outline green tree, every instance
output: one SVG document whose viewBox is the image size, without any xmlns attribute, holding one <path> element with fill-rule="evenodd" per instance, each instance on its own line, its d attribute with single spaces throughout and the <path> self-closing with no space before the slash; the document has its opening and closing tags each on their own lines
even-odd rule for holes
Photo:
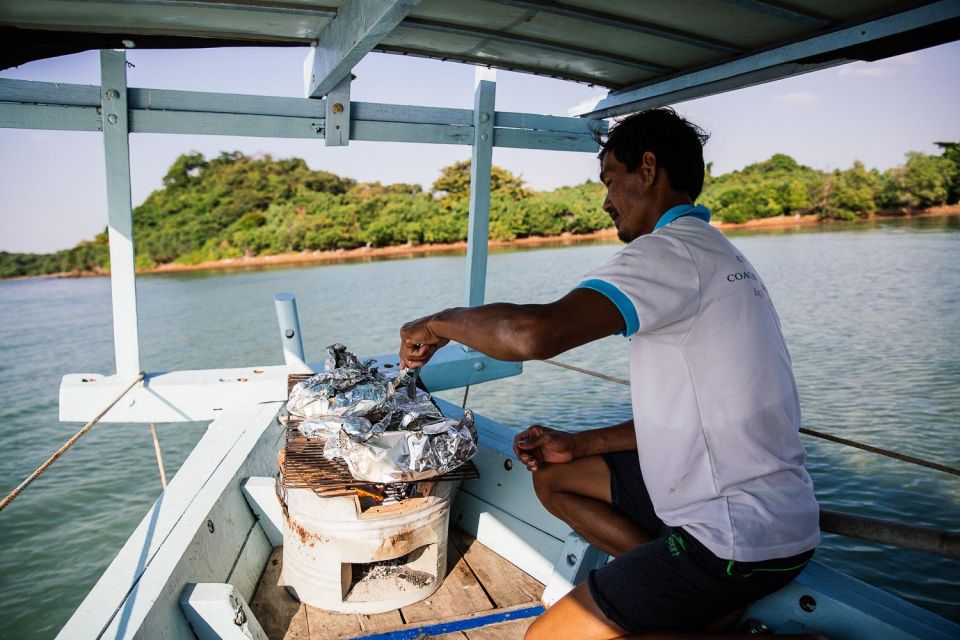
<svg viewBox="0 0 960 640">
<path fill-rule="evenodd" d="M 952 169 L 948 186 L 947 203 L 957 203 L 960 199 L 960 143 L 954 142 L 936 142 L 935 144 L 943 150 L 942 158 L 952 164 Z"/>
<path fill-rule="evenodd" d="M 955 166 L 951 159 L 940 156 L 932 156 L 916 152 L 907 152 L 907 161 L 902 172 L 897 174 L 903 202 L 909 207 L 924 207 L 942 204 L 947 202 L 955 171 Z"/>
<path fill-rule="evenodd" d="M 434 195 L 441 198 L 445 202 L 450 202 L 469 197 L 471 161 L 466 160 L 449 165 L 441 170 L 441 176 L 432 184 L 432 191 Z M 508 171 L 494 165 L 491 170 L 491 180 L 490 189 L 491 193 L 503 193 L 517 201 L 531 194 L 524 186 L 522 178 L 515 176 Z"/>
<path fill-rule="evenodd" d="M 839 219 L 852 219 L 872 213 L 876 210 L 876 198 L 879 192 L 879 186 L 876 176 L 865 168 L 862 162 L 855 161 L 853 167 L 844 171 L 836 170 L 829 179 L 831 187 L 828 191 L 828 196 L 824 207 L 820 216 Z"/>
</svg>

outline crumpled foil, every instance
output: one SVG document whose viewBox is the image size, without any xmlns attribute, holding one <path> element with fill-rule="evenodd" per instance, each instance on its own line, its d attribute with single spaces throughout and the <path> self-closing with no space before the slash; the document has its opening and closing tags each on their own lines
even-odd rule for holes
<svg viewBox="0 0 960 640">
<path fill-rule="evenodd" d="M 353 365 L 359 365 L 359 359 L 352 353 L 348 351 L 345 346 L 339 343 L 327 346 L 328 355 L 325 361 L 325 368 L 328 372 L 333 369 Z"/>
<path fill-rule="evenodd" d="M 477 452 L 477 436 L 472 412 L 468 409 L 460 419 L 447 419 L 442 417 L 422 426 L 420 431 L 386 431 L 359 442 L 351 438 L 340 438 L 340 452 L 354 478 L 360 480 L 379 483 L 410 482 L 432 478 L 453 470 L 472 458 Z"/>
<path fill-rule="evenodd" d="M 374 361 L 361 361 L 340 343 L 328 347 L 325 371 L 299 383 L 292 390 L 286 407 L 292 417 L 305 419 L 297 428 L 306 438 L 324 440 L 324 457 L 329 460 L 343 458 L 355 479 L 375 483 L 410 482 L 432 478 L 456 469 L 477 454 L 477 436 L 472 412 L 468 410 L 461 419 L 446 419 L 432 401 L 430 394 L 418 388 L 411 399 L 403 385 L 407 370 L 380 372 L 372 366 Z"/>
<path fill-rule="evenodd" d="M 338 436 L 341 430 L 358 435 L 365 434 L 372 435 L 373 426 L 367 418 L 359 416 L 320 415 L 302 422 L 297 427 L 301 434 L 310 439 L 324 439 Z"/>
<path fill-rule="evenodd" d="M 384 414 L 380 421 L 385 430 L 404 430 L 419 431 L 423 425 L 443 418 L 441 413 L 432 402 L 430 394 L 420 389 L 416 389 L 416 395 L 412 400 L 408 397 L 405 390 L 401 389 L 398 393 L 391 396 L 378 408 Z"/>
<path fill-rule="evenodd" d="M 327 348 L 330 354 L 327 360 L 328 370 L 305 380 L 292 387 L 286 408 L 292 417 L 306 419 L 329 415 L 346 416 L 364 416 L 383 402 L 387 397 L 386 381 L 372 365 L 373 361 L 359 362 L 355 355 L 346 351 L 344 345 L 336 344 Z"/>
</svg>

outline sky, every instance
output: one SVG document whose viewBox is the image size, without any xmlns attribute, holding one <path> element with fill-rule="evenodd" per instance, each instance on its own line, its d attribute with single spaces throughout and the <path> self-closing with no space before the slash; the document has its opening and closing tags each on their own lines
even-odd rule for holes
<svg viewBox="0 0 960 640">
<path fill-rule="evenodd" d="M 934 141 L 960 141 L 960 41 L 872 63 L 856 63 L 675 105 L 678 111 L 713 134 L 704 151 L 716 176 L 781 153 L 789 154 L 803 164 L 825 170 L 849 167 L 855 159 L 882 170 L 902 163 L 908 150 L 939 153 Z M 102 230 L 106 224 L 106 199 L 102 139 L 100 133 L 0 129 L 0 251 L 48 252 L 70 247 Z M 196 150 L 209 158 L 225 150 L 305 159 L 312 169 L 329 171 L 361 181 L 420 183 L 428 189 L 444 165 L 471 157 L 468 146 L 356 142 L 347 147 L 326 147 L 322 141 L 208 136 L 133 134 L 131 138 L 132 195 L 134 207 L 161 185 L 162 177 L 178 155 Z M 302 97 L 304 48 L 250 48 L 166 51 L 128 50 L 128 86 L 138 87 Z M 474 66 L 384 54 L 370 54 L 355 68 L 351 99 L 357 101 L 473 108 Z M 566 115 L 606 94 L 601 88 L 500 70 L 497 74 L 497 110 Z M 494 163 L 522 176 L 533 189 L 546 190 L 597 178 L 598 163 L 592 153 L 494 149 Z M 99 53 L 93 51 L 29 63 L 0 73 L 0 78 L 99 85 Z"/>
</svg>

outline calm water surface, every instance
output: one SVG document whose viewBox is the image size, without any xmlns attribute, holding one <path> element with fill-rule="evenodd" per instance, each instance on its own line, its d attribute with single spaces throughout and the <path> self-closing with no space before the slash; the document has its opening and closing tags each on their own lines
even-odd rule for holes
<svg viewBox="0 0 960 640">
<path fill-rule="evenodd" d="M 794 361 L 806 426 L 960 467 L 960 268 L 960 219 L 948 218 L 862 224 L 843 230 L 740 236 L 732 238 L 760 271 L 777 304 Z M 362 354 L 394 352 L 401 322 L 462 301 L 465 263 L 463 257 L 440 257 L 266 271 L 152 276 L 139 279 L 142 362 L 148 371 L 276 364 L 283 362 L 271 296 L 289 290 L 297 293 L 307 356 L 321 360 L 324 346 L 337 340 Z M 14 638 L 53 637 L 93 585 L 161 490 L 147 425 L 99 425 L 0 516 L 0 636 Z M 5 494 L 76 430 L 77 425 L 57 423 L 58 380 L 66 373 L 113 371 L 109 281 L 98 279 L 0 281 L 0 490 Z M 806 437 L 810 469 L 822 507 L 957 531 L 960 527 L 960 479 Z M 602 426 L 630 417 L 628 389 L 539 363 L 527 363 L 523 376 L 473 387 L 468 400 L 472 409 L 519 428 L 536 421 L 574 430 Z M 960 565 L 956 561 L 826 535 L 818 559 L 960 622 Z M 564 293 L 618 248 L 614 244 L 493 254 L 489 262 L 489 301 L 549 301 Z M 626 342 L 610 338 L 561 356 L 568 362 L 627 378 Z M 160 424 L 159 429 L 168 474 L 174 474 L 205 429 L 206 424 Z M 442 396 L 459 402 L 462 392 L 445 392 Z"/>
</svg>

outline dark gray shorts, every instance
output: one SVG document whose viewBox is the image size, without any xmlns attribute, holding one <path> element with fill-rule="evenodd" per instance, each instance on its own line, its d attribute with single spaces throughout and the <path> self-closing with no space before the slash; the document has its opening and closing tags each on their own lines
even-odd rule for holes
<svg viewBox="0 0 960 640">
<path fill-rule="evenodd" d="M 700 628 L 785 586 L 799 573 L 813 555 L 813 550 L 790 557 L 750 563 L 734 562 L 719 558 L 683 529 L 668 527 L 657 517 L 643 481 L 636 450 L 603 455 L 611 474 L 612 506 L 654 536 L 653 540 L 630 551 L 589 574 L 588 585 L 593 599 L 610 620 L 629 632 L 641 633 L 664 629 L 695 629 Z"/>
</svg>

